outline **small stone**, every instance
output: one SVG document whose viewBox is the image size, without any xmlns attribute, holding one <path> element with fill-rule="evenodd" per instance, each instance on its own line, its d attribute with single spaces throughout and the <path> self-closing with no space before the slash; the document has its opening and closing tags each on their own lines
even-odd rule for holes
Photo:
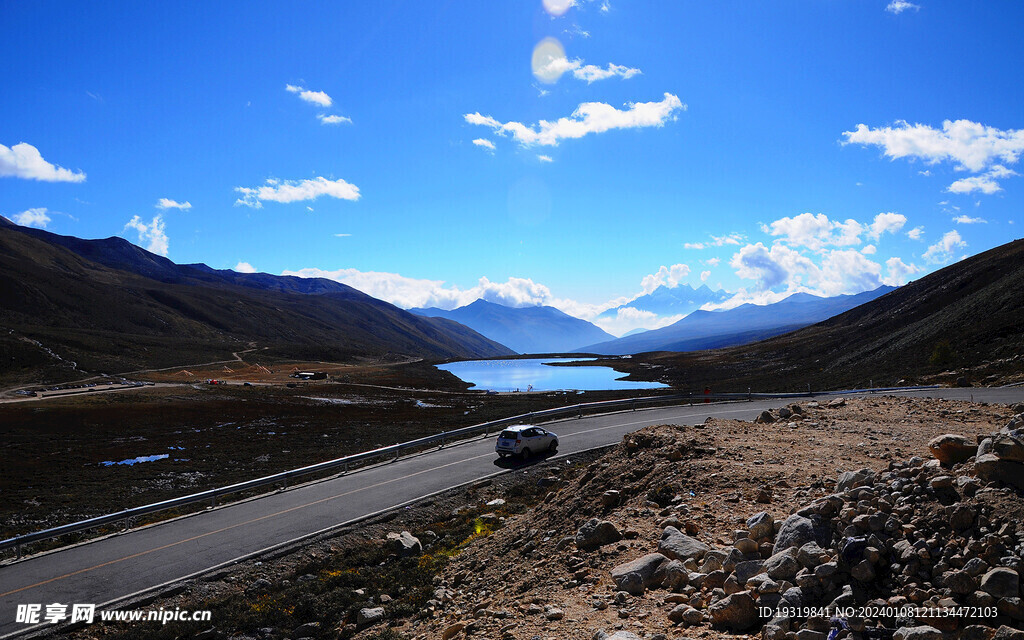
<svg viewBox="0 0 1024 640">
<path fill-rule="evenodd" d="M 457 622 L 446 627 L 442 633 L 442 640 L 450 640 L 453 638 L 465 629 L 467 625 L 463 622 Z"/>
<path fill-rule="evenodd" d="M 933 627 L 925 625 L 911 627 L 903 627 L 897 630 L 893 636 L 893 640 L 942 640 L 943 636 L 941 631 Z"/>
</svg>

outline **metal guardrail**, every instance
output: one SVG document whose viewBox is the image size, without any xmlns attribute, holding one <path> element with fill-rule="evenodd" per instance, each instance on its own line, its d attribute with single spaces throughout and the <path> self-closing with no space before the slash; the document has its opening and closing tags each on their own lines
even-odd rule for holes
<svg viewBox="0 0 1024 640">
<path fill-rule="evenodd" d="M 113 513 L 11 538 L 0 541 L 0 551 L 16 548 L 18 558 L 22 557 L 22 547 L 28 544 L 117 523 L 124 522 L 126 530 L 133 520 L 142 516 L 191 504 L 209 501 L 215 506 L 219 497 L 271 485 L 281 485 L 286 489 L 290 480 L 315 473 L 340 469 L 347 474 L 350 465 L 378 458 L 399 457 L 402 452 L 439 443 L 443 447 L 451 440 L 482 432 L 485 438 L 492 430 L 509 425 L 576 414 L 581 418 L 584 411 L 620 407 L 635 408 L 639 406 L 671 401 L 698 403 L 706 401 L 751 401 L 755 399 L 776 399 L 808 397 L 811 392 L 789 393 L 749 393 L 678 394 L 585 403 L 543 410 L 456 429 L 425 437 L 266 476 Z M 901 387 L 874 391 L 920 389 L 933 387 Z M 815 392 L 819 395 L 845 393 L 841 392 Z"/>
</svg>

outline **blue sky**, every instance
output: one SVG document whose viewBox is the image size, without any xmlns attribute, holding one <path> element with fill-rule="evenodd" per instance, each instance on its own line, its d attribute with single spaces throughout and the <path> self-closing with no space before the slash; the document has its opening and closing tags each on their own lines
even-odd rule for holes
<svg viewBox="0 0 1024 640">
<path fill-rule="evenodd" d="M 798 2 L 634 3 L 616 0 L 526 2 L 288 3 L 89 3 L 0 1 L 0 87 L 0 215 L 58 233 L 86 237 L 123 236 L 177 262 L 336 278 L 401 306 L 459 306 L 480 297 L 515 305 L 551 304 L 585 319 L 660 285 L 706 284 L 738 293 L 733 302 L 771 302 L 800 289 L 830 295 L 901 283 L 1019 236 L 1024 188 L 1024 90 L 1018 41 L 1024 10 L 1020 2 L 809 0 Z M 627 311 L 601 325 L 615 333 L 672 320 Z"/>
</svg>

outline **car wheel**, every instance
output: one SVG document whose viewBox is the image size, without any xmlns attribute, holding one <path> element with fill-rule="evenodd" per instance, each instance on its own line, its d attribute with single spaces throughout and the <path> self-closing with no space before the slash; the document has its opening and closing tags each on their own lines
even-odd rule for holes
<svg viewBox="0 0 1024 640">
<path fill-rule="evenodd" d="M 521 457 L 524 461 L 525 460 L 529 458 L 531 454 L 530 450 L 528 447 L 523 449 L 521 453 Z"/>
<path fill-rule="evenodd" d="M 553 454 L 557 451 L 558 445 L 558 441 L 553 439 L 549 446 L 548 451 Z"/>
</svg>

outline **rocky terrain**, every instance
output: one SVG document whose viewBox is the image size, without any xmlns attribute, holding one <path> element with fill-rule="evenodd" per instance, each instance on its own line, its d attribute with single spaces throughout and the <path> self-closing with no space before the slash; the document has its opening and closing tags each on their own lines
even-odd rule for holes
<svg viewBox="0 0 1024 640">
<path fill-rule="evenodd" d="M 1024 550 L 1024 464 L 1024 414 L 1009 420 L 994 434 L 984 437 L 1000 413 L 967 404 L 888 398 L 835 403 L 831 406 L 793 405 L 762 416 L 760 425 L 712 420 L 696 429 L 657 425 L 633 434 L 579 478 L 548 497 L 545 504 L 468 550 L 444 571 L 429 609 L 401 629 L 414 638 L 611 638 L 728 637 L 746 633 L 772 640 L 824 640 L 828 638 L 1024 638 L 1024 612 L 1020 592 Z M 858 455 L 847 456 L 851 435 L 878 439 L 854 444 Z M 828 472 L 845 458 L 857 463 L 837 475 Z M 927 424 L 909 425 L 919 411 Z"/>
</svg>

